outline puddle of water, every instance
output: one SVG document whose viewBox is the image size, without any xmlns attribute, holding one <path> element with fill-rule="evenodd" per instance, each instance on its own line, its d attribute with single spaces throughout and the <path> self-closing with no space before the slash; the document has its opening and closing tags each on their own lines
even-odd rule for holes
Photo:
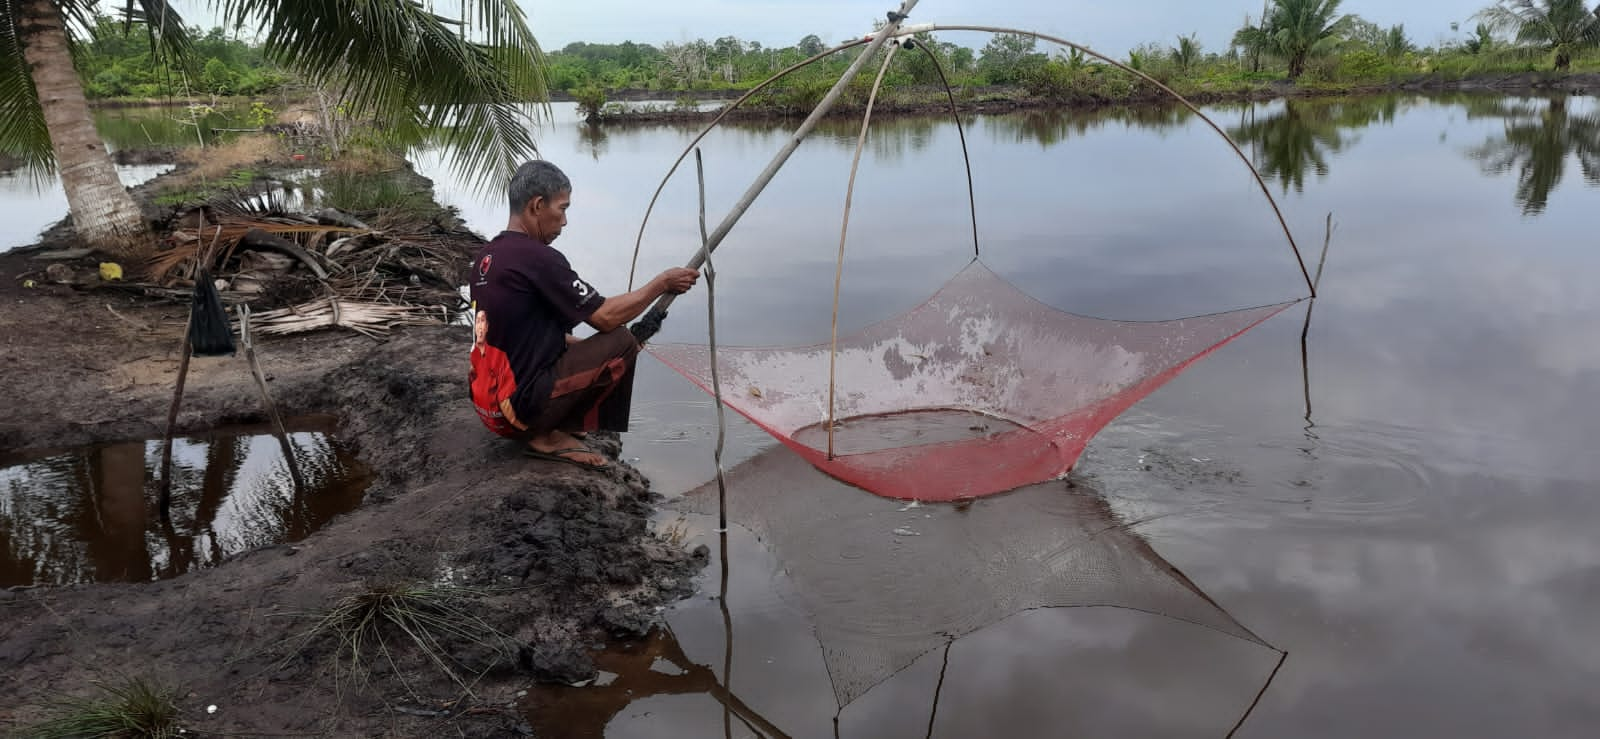
<svg viewBox="0 0 1600 739">
<path fill-rule="evenodd" d="M 0 455 L 0 586 L 61 585 L 94 582 L 138 582 L 171 577 L 216 564 L 232 555 L 262 546 L 301 540 L 337 516 L 357 508 L 372 475 L 332 434 L 332 419 L 311 417 L 285 420 L 306 487 L 297 496 L 280 444 L 265 426 L 219 428 L 205 435 L 174 439 L 171 522 L 159 521 L 156 486 L 161 464 L 161 439 L 139 440 L 27 455 Z"/>
</svg>

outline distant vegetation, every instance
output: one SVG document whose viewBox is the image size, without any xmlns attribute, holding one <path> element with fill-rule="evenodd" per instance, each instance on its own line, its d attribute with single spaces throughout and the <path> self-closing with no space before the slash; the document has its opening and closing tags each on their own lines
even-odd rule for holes
<svg viewBox="0 0 1600 739">
<path fill-rule="evenodd" d="M 100 17 L 89 42 L 82 47 L 76 63 L 89 99 L 122 98 L 184 98 L 198 96 L 257 96 L 276 92 L 291 79 L 291 75 L 268 61 L 259 46 L 228 38 L 221 27 L 206 32 L 198 28 L 190 29 L 193 51 L 188 70 L 176 70 L 158 63 L 147 37 L 142 32 L 125 33 L 123 23 L 108 17 Z"/>
<path fill-rule="evenodd" d="M 1452 24 L 1455 39 L 1432 46 L 1421 46 L 1402 25 L 1384 26 L 1352 14 L 1340 14 L 1340 0 L 1272 0 L 1262 18 L 1247 16 L 1226 48 L 1207 50 L 1193 34 L 1142 44 L 1119 59 L 1185 93 L 1242 91 L 1286 80 L 1308 88 L 1346 88 L 1426 79 L 1447 80 L 1543 71 L 1600 71 L 1600 8 L 1588 8 L 1582 0 L 1504 0 L 1469 19 L 1470 27 Z M 573 43 L 548 55 L 551 88 L 568 92 L 594 111 L 604 104 L 607 91 L 650 91 L 669 98 L 688 93 L 749 89 L 776 72 L 831 45 L 813 34 L 788 47 L 773 48 L 731 37 L 661 45 Z M 1130 76 L 1082 55 L 1058 49 L 1027 36 L 996 35 L 976 50 L 924 34 L 918 37 L 938 54 L 952 85 L 964 88 L 1019 87 L 1034 97 L 1115 101 L 1131 97 L 1138 87 Z M 797 74 L 761 102 L 780 107 L 803 107 L 815 101 L 853 58 L 848 51 Z M 937 73 L 925 53 L 901 53 L 886 83 L 891 88 L 938 83 Z"/>
<path fill-rule="evenodd" d="M 1452 28 L 1455 38 L 1433 46 L 1421 46 L 1402 25 L 1386 26 L 1340 10 L 1340 0 L 1271 0 L 1263 17 L 1245 15 L 1226 48 L 1207 49 L 1193 34 L 1145 43 L 1123 54 L 1098 49 L 1186 93 L 1229 94 L 1288 80 L 1306 88 L 1345 88 L 1425 79 L 1450 80 L 1530 72 L 1600 71 L 1600 8 L 1587 7 L 1588 0 L 1503 0 Z M 769 47 L 732 36 L 658 45 L 630 42 L 615 44 L 574 43 L 545 55 L 550 89 L 566 93 L 596 116 L 617 91 L 657 93 L 660 98 L 691 97 L 691 93 L 747 90 L 779 71 L 834 45 L 810 34 L 789 47 Z M 228 38 L 222 29 L 191 30 L 195 48 L 193 72 L 179 74 L 153 62 L 150 46 L 142 34 L 124 34 L 119 22 L 106 18 L 83 50 L 78 63 L 90 98 L 143 98 L 270 94 L 291 83 L 294 77 L 268 61 L 257 46 Z M 1093 59 L 1024 36 L 996 35 L 976 49 L 924 34 L 918 38 L 937 54 L 951 83 L 958 88 L 1019 88 L 1032 97 L 1063 100 L 1125 100 L 1140 89 L 1131 77 Z M 770 107 L 802 108 L 814 103 L 855 57 L 846 51 L 796 74 L 757 103 Z M 885 84 L 891 89 L 938 84 L 938 74 L 927 54 L 901 52 Z"/>
</svg>

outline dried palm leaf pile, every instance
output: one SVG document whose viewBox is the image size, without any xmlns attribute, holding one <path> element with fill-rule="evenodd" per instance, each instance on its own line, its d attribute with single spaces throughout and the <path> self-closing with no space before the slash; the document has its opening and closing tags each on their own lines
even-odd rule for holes
<svg viewBox="0 0 1600 739">
<path fill-rule="evenodd" d="M 212 204 L 194 208 L 179 216 L 157 255 L 141 270 L 145 281 L 123 284 L 149 295 L 187 301 L 202 267 L 214 277 L 225 305 L 250 304 L 253 324 L 259 333 L 282 335 L 339 326 L 377 338 L 396 326 L 448 323 L 467 307 L 459 289 L 461 272 L 483 240 L 455 223 L 399 211 L 379 213 L 370 225 L 347 213 L 328 208 L 313 214 L 291 212 L 278 198 L 266 196 L 254 203 Z"/>
</svg>

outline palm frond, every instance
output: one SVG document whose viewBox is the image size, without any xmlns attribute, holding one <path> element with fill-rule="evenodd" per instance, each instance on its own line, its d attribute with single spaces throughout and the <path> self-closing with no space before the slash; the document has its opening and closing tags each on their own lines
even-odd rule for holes
<svg viewBox="0 0 1600 739">
<path fill-rule="evenodd" d="M 23 56 L 23 45 L 16 23 L 16 9 L 5 2 L 0 17 L 0 152 L 23 161 L 23 169 L 38 179 L 54 170 L 54 154 L 37 93 L 29 68 Z"/>
<path fill-rule="evenodd" d="M 132 0 L 128 0 L 124 9 L 125 23 L 138 23 L 144 26 L 156 57 L 169 64 L 184 64 L 191 58 L 192 42 L 182 17 L 167 0 L 138 0 L 137 4 Z"/>
<path fill-rule="evenodd" d="M 267 41 L 265 52 L 274 60 L 306 76 L 312 83 L 336 88 L 353 114 L 391 123 L 403 135 L 432 131 L 449 151 L 454 165 L 477 180 L 503 181 L 521 161 L 537 155 L 530 127 L 548 113 L 543 57 L 518 5 L 510 0 L 473 0 L 472 38 L 466 38 L 462 19 L 449 19 L 431 12 L 414 0 L 352 0 L 340 3 L 286 3 L 269 0 L 213 0 L 229 23 L 256 28 Z"/>
</svg>

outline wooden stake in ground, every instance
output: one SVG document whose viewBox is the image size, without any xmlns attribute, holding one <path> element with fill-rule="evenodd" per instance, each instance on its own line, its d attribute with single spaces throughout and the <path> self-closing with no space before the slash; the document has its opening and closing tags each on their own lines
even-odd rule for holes
<svg viewBox="0 0 1600 739">
<path fill-rule="evenodd" d="M 162 460 L 159 488 L 159 513 L 163 523 L 170 523 L 172 441 L 177 417 L 181 402 L 191 355 L 190 328 L 193 322 L 192 311 L 185 329 L 182 343 L 180 363 L 177 376 L 173 401 L 170 408 L 163 441 Z"/>
<path fill-rule="evenodd" d="M 295 495 L 297 499 L 304 493 L 306 486 L 300 471 L 295 450 L 289 439 L 286 428 L 266 383 L 265 377 L 258 360 L 250 334 L 249 323 L 250 313 L 248 305 L 240 304 L 237 309 L 240 321 L 240 330 L 241 342 L 245 350 L 246 358 L 259 391 L 266 411 L 274 427 L 274 433 L 280 443 L 294 486 Z"/>
</svg>

